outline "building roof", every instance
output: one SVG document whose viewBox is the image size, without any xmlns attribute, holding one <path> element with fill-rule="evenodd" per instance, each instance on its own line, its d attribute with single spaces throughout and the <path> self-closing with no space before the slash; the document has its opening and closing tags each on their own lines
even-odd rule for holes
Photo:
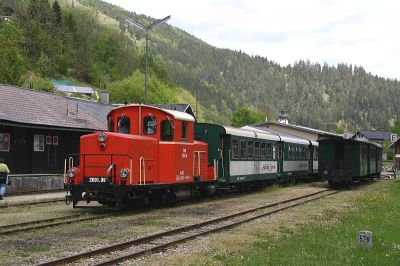
<svg viewBox="0 0 400 266">
<path fill-rule="evenodd" d="M 1 97 L 0 112 L 0 123 L 17 123 L 26 124 L 32 126 L 46 126 L 66 128 L 86 130 L 107 130 L 107 114 L 116 107 L 113 106 L 79 99 L 73 99 L 52 93 L 27 89 L 9 85 L 0 84 L 0 93 Z"/>
<path fill-rule="evenodd" d="M 359 132 L 367 138 L 367 139 L 374 140 L 380 140 L 391 139 L 391 132 L 381 131 L 383 132 L 375 131 L 361 131 Z"/>
<path fill-rule="evenodd" d="M 151 106 L 157 107 L 163 109 L 174 110 L 187 113 L 193 116 L 194 118 L 194 114 L 192 109 L 190 105 L 186 104 L 148 104 Z"/>
<path fill-rule="evenodd" d="M 53 85 L 59 92 L 64 93 L 71 93 L 86 94 L 90 94 L 90 95 L 94 94 L 94 90 L 90 87 L 83 87 L 77 86 L 65 85 L 53 84 Z"/>
</svg>

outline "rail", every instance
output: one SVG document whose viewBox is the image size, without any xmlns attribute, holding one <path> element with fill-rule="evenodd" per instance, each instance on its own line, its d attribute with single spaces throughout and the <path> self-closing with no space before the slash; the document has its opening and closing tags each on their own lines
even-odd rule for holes
<svg viewBox="0 0 400 266">
<path fill-rule="evenodd" d="M 340 192 L 327 189 L 297 197 L 277 202 L 271 203 L 258 207 L 235 213 L 214 219 L 205 221 L 199 223 L 181 227 L 147 236 L 127 241 L 81 253 L 40 264 L 38 265 L 61 265 L 74 262 L 81 260 L 79 264 L 87 264 L 81 259 L 90 258 L 91 264 L 98 263 L 94 265 L 115 265 L 126 260 L 135 258 L 153 253 L 162 251 L 195 238 L 205 235 L 231 229 L 239 225 L 291 208 L 329 196 Z M 143 248 L 136 251 L 120 255 L 116 257 L 110 253 L 114 251 L 120 251 L 129 248 L 133 246 L 137 246 Z M 97 259 L 92 256 L 103 256 L 103 261 Z M 174 240 L 170 240 L 170 236 L 179 237 Z M 267 210 L 260 214 L 261 210 Z"/>
</svg>

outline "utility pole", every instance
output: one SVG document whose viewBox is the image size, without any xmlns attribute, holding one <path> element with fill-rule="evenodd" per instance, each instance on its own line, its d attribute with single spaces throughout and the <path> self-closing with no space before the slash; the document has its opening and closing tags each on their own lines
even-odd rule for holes
<svg viewBox="0 0 400 266">
<path fill-rule="evenodd" d="M 148 69 L 148 31 L 160 24 L 165 22 L 171 18 L 170 14 L 169 16 L 166 17 L 162 19 L 159 19 L 149 25 L 145 25 L 140 22 L 126 17 L 125 20 L 129 23 L 142 30 L 146 31 L 145 50 L 145 73 L 144 92 L 144 103 L 147 104 L 147 89 Z"/>
</svg>

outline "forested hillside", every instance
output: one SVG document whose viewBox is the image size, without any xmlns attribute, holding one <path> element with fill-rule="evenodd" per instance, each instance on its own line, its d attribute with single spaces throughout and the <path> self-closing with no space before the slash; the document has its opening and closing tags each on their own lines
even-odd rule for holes
<svg viewBox="0 0 400 266">
<path fill-rule="evenodd" d="M 180 101 L 184 99 L 194 100 L 185 90 L 193 95 L 197 93 L 200 104 L 206 108 L 202 109 L 202 119 L 227 124 L 231 123 L 234 111 L 244 106 L 265 113 L 273 120 L 281 108 L 287 108 L 290 122 L 322 129 L 334 129 L 330 123 L 341 121 L 342 127 L 346 122 L 351 130 L 372 128 L 379 129 L 389 127 L 389 122 L 400 116 L 400 111 L 395 107 L 400 99 L 400 83 L 396 80 L 385 79 L 366 72 L 363 67 L 344 64 L 334 66 L 314 64 L 307 61 L 301 61 L 288 66 L 281 66 L 265 58 L 259 57 L 252 57 L 242 52 L 216 48 L 179 29 L 166 24 L 158 27 L 150 33 L 151 75 L 151 102 Z M 90 83 L 102 89 L 106 83 L 115 101 L 141 101 L 143 76 L 143 57 L 144 33 L 125 23 L 125 17 L 131 17 L 146 24 L 154 21 L 151 17 L 136 14 L 97 0 L 61 1 L 61 23 L 57 22 L 57 10 L 51 0 L 52 21 L 48 21 L 49 16 L 45 16 L 42 21 L 29 12 L 30 0 L 25 0 L 26 8 L 16 7 L 18 20 L 15 27 L 24 32 L 22 41 L 16 36 L 16 43 L 22 43 L 20 53 L 25 61 L 25 68 L 41 77 L 72 77 L 81 81 Z M 135 88 L 134 94 L 124 94 L 128 88 Z M 36 0 L 43 4 L 48 0 Z"/>
</svg>

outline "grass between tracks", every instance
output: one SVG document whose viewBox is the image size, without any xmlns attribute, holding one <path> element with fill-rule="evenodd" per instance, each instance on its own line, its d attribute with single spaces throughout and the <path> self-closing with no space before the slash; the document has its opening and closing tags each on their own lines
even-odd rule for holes
<svg viewBox="0 0 400 266">
<path fill-rule="evenodd" d="M 392 181 L 390 186 L 383 189 L 367 192 L 356 198 L 350 204 L 355 206 L 344 213 L 333 210 L 326 211 L 323 215 L 313 219 L 311 223 L 293 228 L 286 228 L 279 234 L 274 236 L 258 235 L 246 250 L 234 251 L 229 251 L 229 247 L 226 247 L 229 252 L 213 251 L 208 254 L 210 259 L 203 263 L 208 264 L 251 265 L 399 265 L 400 260 L 400 180 Z M 373 231 L 373 248 L 362 248 L 357 245 L 357 232 L 363 230 Z"/>
</svg>

